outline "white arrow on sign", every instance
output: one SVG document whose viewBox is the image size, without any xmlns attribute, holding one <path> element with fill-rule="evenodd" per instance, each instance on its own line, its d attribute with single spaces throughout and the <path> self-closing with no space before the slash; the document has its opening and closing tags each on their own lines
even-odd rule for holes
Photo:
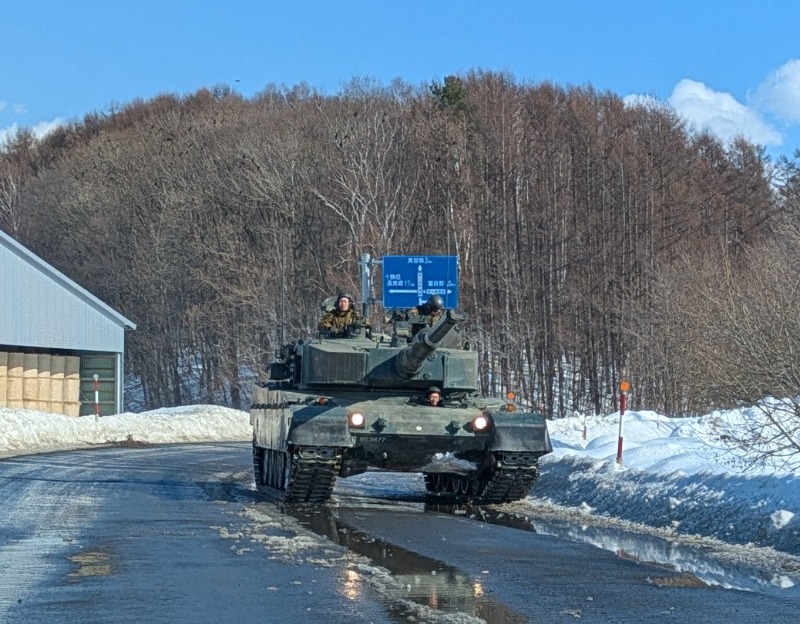
<svg viewBox="0 0 800 624">
<path fill-rule="evenodd" d="M 411 290 L 395 289 L 389 289 L 389 293 L 394 294 L 408 294 L 415 293 L 418 291 L 415 289 Z"/>
</svg>

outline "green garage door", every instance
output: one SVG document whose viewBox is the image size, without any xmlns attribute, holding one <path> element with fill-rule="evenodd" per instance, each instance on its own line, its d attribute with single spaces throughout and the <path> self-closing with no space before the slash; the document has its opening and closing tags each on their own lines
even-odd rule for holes
<svg viewBox="0 0 800 624">
<path fill-rule="evenodd" d="M 81 399 L 80 416 L 95 415 L 95 379 L 93 375 L 97 375 L 99 416 L 107 416 L 116 414 L 116 387 L 117 381 L 115 375 L 115 355 L 98 354 L 89 355 L 83 354 L 81 358 L 80 375 L 80 393 Z"/>
</svg>

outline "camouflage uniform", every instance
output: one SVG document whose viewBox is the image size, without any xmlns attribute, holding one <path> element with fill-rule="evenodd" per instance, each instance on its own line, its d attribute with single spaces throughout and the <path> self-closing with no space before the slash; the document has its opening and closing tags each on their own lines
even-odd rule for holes
<svg viewBox="0 0 800 624">
<path fill-rule="evenodd" d="M 444 309 L 431 309 L 427 303 L 424 303 L 408 310 L 407 315 L 408 320 L 413 322 L 417 320 L 420 315 L 427 315 L 428 321 L 428 325 L 431 326 L 441 319 L 444 313 Z"/>
<path fill-rule="evenodd" d="M 318 325 L 318 330 L 323 331 L 342 332 L 348 327 L 356 323 L 362 319 L 361 315 L 352 308 L 345 311 L 335 309 L 324 314 Z"/>
</svg>

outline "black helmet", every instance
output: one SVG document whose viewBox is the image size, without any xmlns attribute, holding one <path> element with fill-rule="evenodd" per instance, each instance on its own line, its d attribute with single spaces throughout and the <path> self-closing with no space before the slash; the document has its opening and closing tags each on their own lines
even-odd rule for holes
<svg viewBox="0 0 800 624">
<path fill-rule="evenodd" d="M 436 294 L 430 297 L 427 302 L 428 307 L 432 310 L 440 310 L 444 309 L 444 300 L 440 295 Z"/>
<path fill-rule="evenodd" d="M 437 393 L 441 395 L 441 391 L 438 387 L 434 386 L 432 386 L 427 389 L 425 396 L 427 397 L 431 394 L 433 393 Z"/>
<path fill-rule="evenodd" d="M 352 295 L 348 293 L 344 292 L 340 292 L 337 296 L 336 301 L 337 305 L 342 298 L 346 298 L 350 300 L 351 305 L 354 305 L 354 299 Z"/>
</svg>

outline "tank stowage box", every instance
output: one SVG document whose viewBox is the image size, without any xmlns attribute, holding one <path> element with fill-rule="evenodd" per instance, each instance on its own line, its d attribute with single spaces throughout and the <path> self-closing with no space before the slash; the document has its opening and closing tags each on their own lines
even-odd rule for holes
<svg viewBox="0 0 800 624">
<path fill-rule="evenodd" d="M 253 428 L 253 460 L 256 485 L 260 492 L 290 502 L 321 502 L 329 499 L 336 479 L 362 473 L 370 469 L 423 473 L 428 496 L 440 502 L 489 504 L 517 500 L 527 496 L 538 475 L 538 459 L 552 450 L 544 415 L 525 411 L 509 400 L 485 397 L 477 391 L 478 364 L 477 353 L 468 349 L 456 327 L 466 316 L 451 309 L 430 328 L 425 317 L 419 317 L 412 323 L 395 316 L 391 335 L 374 335 L 366 324 L 349 327 L 340 337 L 322 333 L 317 338 L 285 345 L 270 370 L 270 381 L 255 385 L 250 415 Z M 432 406 L 424 395 L 434 385 L 443 401 Z"/>
</svg>

